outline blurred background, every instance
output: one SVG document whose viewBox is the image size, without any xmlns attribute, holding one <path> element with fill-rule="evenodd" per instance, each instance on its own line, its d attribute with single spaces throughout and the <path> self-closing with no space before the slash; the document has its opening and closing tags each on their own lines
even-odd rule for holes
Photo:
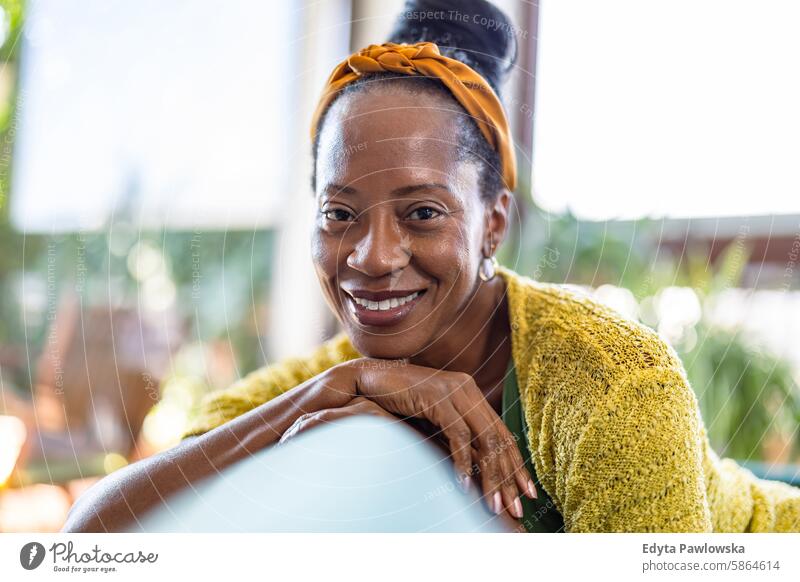
<svg viewBox="0 0 800 582">
<path fill-rule="evenodd" d="M 74 498 L 104 475 L 177 443 L 188 414 L 203 395 L 281 357 L 305 353 L 338 330 L 318 291 L 309 257 L 308 229 L 313 216 L 308 121 L 326 76 L 351 51 L 385 39 L 403 0 L 297 0 L 290 2 L 183 0 L 0 0 L 0 531 L 58 531 Z M 521 177 L 511 238 L 501 251 L 501 262 L 538 280 L 572 285 L 660 332 L 681 354 L 717 454 L 744 462 L 758 474 L 800 484 L 800 80 L 800 7 L 796 2 L 688 1 L 497 0 L 514 21 L 520 57 L 504 96 L 516 137 Z"/>
</svg>

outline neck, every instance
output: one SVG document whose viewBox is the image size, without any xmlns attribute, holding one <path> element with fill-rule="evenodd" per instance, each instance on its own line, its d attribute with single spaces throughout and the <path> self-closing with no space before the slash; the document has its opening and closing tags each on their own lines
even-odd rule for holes
<svg viewBox="0 0 800 582">
<path fill-rule="evenodd" d="M 444 370 L 464 372 L 470 374 L 484 393 L 489 393 L 504 377 L 511 354 L 511 344 L 509 318 L 505 282 L 498 276 L 488 282 L 481 282 L 468 306 L 451 326 L 445 331 L 422 352 L 411 359 L 411 363 Z"/>
</svg>

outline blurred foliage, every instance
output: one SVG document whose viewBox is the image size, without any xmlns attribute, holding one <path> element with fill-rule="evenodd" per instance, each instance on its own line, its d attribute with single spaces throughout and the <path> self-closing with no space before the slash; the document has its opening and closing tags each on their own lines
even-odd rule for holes
<svg viewBox="0 0 800 582">
<path fill-rule="evenodd" d="M 0 81 L 4 86 L 0 88 L 0 93 L 4 98 L 0 104 L 0 250 L 0 333 L 0 345 L 24 338 L 24 330 L 18 304 L 10 299 L 14 296 L 15 274 L 20 273 L 23 267 L 41 253 L 43 246 L 40 237 L 24 237 L 13 229 L 9 221 L 9 193 L 11 178 L 14 139 L 16 130 L 15 123 L 17 89 L 15 84 L 24 3 L 17 0 L 0 0 L 0 24 L 4 27 L 0 32 L 3 36 L 3 42 L 0 48 Z"/>
<path fill-rule="evenodd" d="M 2 25 L 4 26 L 5 40 L 0 48 L 0 60 L 5 62 L 15 60 L 19 51 L 19 35 L 22 26 L 25 2 L 21 0 L 0 0 L 0 9 L 2 9 Z"/>
<path fill-rule="evenodd" d="M 653 244 L 649 244 L 650 223 L 646 221 L 626 223 L 596 222 L 582 222 L 570 213 L 550 214 L 528 204 L 522 226 L 514 225 L 511 230 L 511 243 L 507 245 L 501 258 L 504 263 L 511 265 L 520 272 L 545 281 L 586 285 L 594 287 L 607 283 L 631 289 L 637 297 L 650 294 L 651 287 L 656 288 L 666 285 L 669 269 L 654 269 L 652 263 Z M 643 286 L 642 274 L 649 272 L 650 276 L 660 279 Z"/>
<path fill-rule="evenodd" d="M 36 239 L 36 252 L 26 251 L 25 270 L 0 270 L 0 285 L 9 290 L 0 297 L 0 311 L 7 315 L 0 327 L 0 343 L 17 343 L 26 338 L 34 362 L 38 351 L 44 345 L 49 317 L 64 292 L 76 292 L 84 307 L 101 306 L 148 309 L 148 302 L 156 301 L 155 310 L 174 310 L 185 323 L 187 341 L 202 342 L 221 339 L 229 343 L 238 366 L 246 370 L 258 367 L 264 360 L 258 319 L 265 316 L 260 306 L 267 303 L 273 235 L 270 231 L 185 232 L 155 231 L 139 231 L 120 222 L 102 232 L 61 234 L 49 236 L 25 237 L 25 241 Z M 153 291 L 149 283 L 137 262 L 149 262 L 150 276 L 163 280 Z M 18 369 L 17 384 L 28 386 L 26 373 Z M 10 255 L 21 254 L 20 240 L 14 242 Z"/>
<path fill-rule="evenodd" d="M 702 414 L 711 444 L 720 455 L 749 460 L 761 460 L 764 456 L 763 448 L 767 443 L 766 438 L 771 435 L 784 435 L 793 440 L 788 442 L 786 452 L 800 452 L 795 428 L 800 424 L 800 392 L 787 362 L 750 347 L 738 335 L 701 324 L 697 330 L 699 338 L 694 348 L 681 354 L 690 381 L 698 397 Z"/>
<path fill-rule="evenodd" d="M 681 354 L 689 378 L 698 397 L 711 443 L 720 454 L 746 460 L 761 460 L 766 437 L 772 434 L 786 435 L 792 440 L 793 452 L 800 452 L 800 439 L 796 433 L 800 420 L 800 388 L 795 380 L 790 364 L 747 341 L 739 330 L 723 330 L 715 327 L 705 318 L 692 333 L 698 338 L 694 347 Z M 724 249 L 713 268 L 708 268 L 705 254 L 688 253 L 686 263 L 686 283 L 709 302 L 726 289 L 738 287 L 752 251 L 742 238 L 736 238 Z"/>
</svg>

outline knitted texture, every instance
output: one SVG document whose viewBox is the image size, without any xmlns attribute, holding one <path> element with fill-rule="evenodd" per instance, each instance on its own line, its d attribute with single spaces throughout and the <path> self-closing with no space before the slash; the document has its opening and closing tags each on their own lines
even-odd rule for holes
<svg viewBox="0 0 800 582">
<path fill-rule="evenodd" d="M 655 332 L 585 297 L 557 285 L 541 284 L 502 268 L 498 271 L 507 284 L 513 358 L 528 429 L 529 447 L 538 478 L 564 519 L 566 532 L 800 532 L 800 489 L 784 483 L 759 479 L 730 459 L 720 459 L 710 446 L 699 408 L 678 356 Z M 207 395 L 183 437 L 204 433 L 281 394 L 334 365 L 360 356 L 343 333 L 319 347 L 309 358 L 294 358 L 253 372 L 229 388 Z"/>
</svg>

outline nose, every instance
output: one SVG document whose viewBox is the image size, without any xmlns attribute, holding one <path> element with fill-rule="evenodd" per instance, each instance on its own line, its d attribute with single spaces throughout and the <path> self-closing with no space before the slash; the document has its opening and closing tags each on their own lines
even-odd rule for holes
<svg viewBox="0 0 800 582">
<path fill-rule="evenodd" d="M 347 260 L 348 266 L 370 277 L 377 278 L 397 272 L 407 266 L 411 258 L 410 237 L 403 230 L 395 218 L 388 213 L 381 213 L 370 218 L 364 236 L 357 241 Z"/>
</svg>

